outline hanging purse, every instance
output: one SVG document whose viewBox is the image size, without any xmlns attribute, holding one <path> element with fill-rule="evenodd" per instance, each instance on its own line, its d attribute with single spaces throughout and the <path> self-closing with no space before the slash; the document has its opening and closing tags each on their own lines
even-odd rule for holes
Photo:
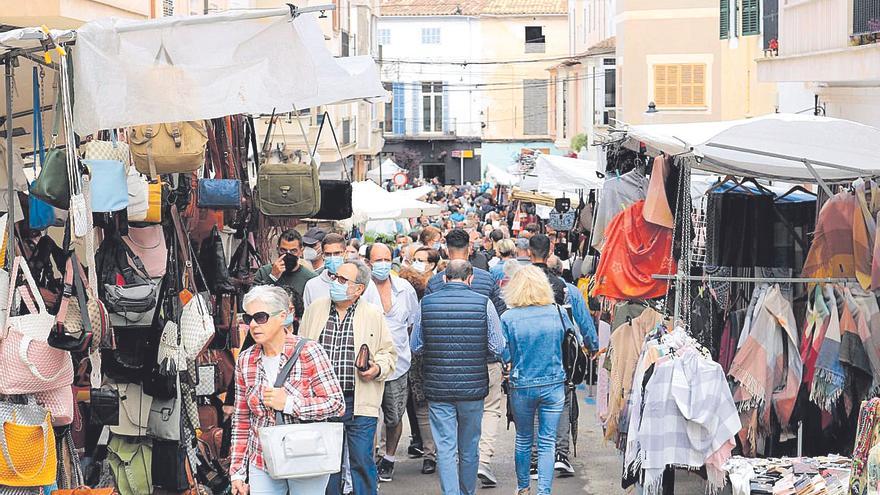
<svg viewBox="0 0 880 495">
<path fill-rule="evenodd" d="M 159 373 L 166 376 L 173 376 L 187 368 L 187 361 L 183 351 L 179 326 L 174 321 L 167 321 L 161 335 L 157 357 L 157 364 L 159 367 Z"/>
<path fill-rule="evenodd" d="M 296 479 L 324 475 L 339 472 L 341 463 L 344 425 L 339 422 L 325 422 L 290 424 L 285 424 L 284 415 L 279 411 L 275 411 L 275 425 L 259 428 L 258 433 L 267 473 L 274 479 Z M 297 345 L 292 356 L 280 371 L 274 384 L 275 388 L 283 387 L 307 340 L 302 338 Z"/>
<path fill-rule="evenodd" d="M 318 165 L 313 156 L 308 156 L 308 163 L 297 163 L 280 161 L 276 162 L 269 161 L 261 165 L 258 170 L 256 193 L 256 202 L 261 214 L 268 216 L 312 217 L 319 211 L 321 202 Z M 305 144 L 309 142 L 302 123 L 298 120 Z"/>
<path fill-rule="evenodd" d="M 91 388 L 89 397 L 90 411 L 89 421 L 91 425 L 100 426 L 120 426 L 120 410 L 121 406 L 120 402 L 119 391 L 111 386 L 105 386 L 100 388 Z"/>
<path fill-rule="evenodd" d="M 0 451 L 2 455 L 0 466 L 0 485 L 18 487 L 46 486 L 55 484 L 57 473 L 57 454 L 55 444 L 55 439 L 50 420 L 50 413 L 32 402 L 22 405 L 3 402 L 0 406 Z"/>
<path fill-rule="evenodd" d="M 199 252 L 199 265 L 205 269 L 205 281 L 206 287 L 210 292 L 214 294 L 235 292 L 235 288 L 230 282 L 229 271 L 224 249 L 222 239 L 216 227 L 212 229 L 211 233 L 202 243 Z"/>
<path fill-rule="evenodd" d="M 151 405 L 154 398 L 144 393 L 141 386 L 133 383 L 119 383 L 109 382 L 106 388 L 116 391 L 119 402 L 118 426 L 109 426 L 109 430 L 115 435 L 120 435 L 132 437 L 143 437 L 146 433 Z"/>
<path fill-rule="evenodd" d="M 133 438 L 114 435 L 107 446 L 108 453 L 107 458 L 120 495 L 152 495 L 153 491 L 152 480 L 152 442 L 145 438 Z"/>
<path fill-rule="evenodd" d="M 151 333 L 142 328 L 118 328 L 113 331 L 116 342 L 116 348 L 112 350 L 106 349 L 101 349 L 101 371 L 108 377 L 119 382 L 135 383 L 140 384 L 145 378 L 149 370 L 149 364 L 147 355 L 150 351 L 149 338 Z"/>
<path fill-rule="evenodd" d="M 207 128 L 208 136 L 208 148 L 210 152 L 210 160 L 205 161 L 204 172 L 204 177 L 198 180 L 197 207 L 211 209 L 237 209 L 241 207 L 242 195 L 240 179 L 224 177 L 224 157 L 228 160 L 232 159 L 224 126 L 224 119 L 214 119 Z M 223 146 L 222 153 L 220 149 L 221 139 Z M 214 178 L 210 178 L 213 171 Z"/>
<path fill-rule="evenodd" d="M 134 169 L 130 169 L 126 178 L 128 197 L 127 217 L 129 222 L 142 222 L 146 220 L 147 212 L 149 207 L 148 192 L 148 181 Z"/>
<path fill-rule="evenodd" d="M 206 146 L 208 137 L 205 121 L 193 121 L 142 125 L 131 128 L 129 135 L 130 148 L 135 167 L 140 172 L 147 175 L 156 180 L 160 174 L 182 173 L 195 171 L 204 164 Z"/>
<path fill-rule="evenodd" d="M 154 440 L 153 447 L 152 479 L 155 487 L 164 489 L 172 493 L 179 493 L 184 492 L 192 487 L 188 471 L 190 462 L 187 456 L 187 448 L 176 441 L 170 441 Z"/>
<path fill-rule="evenodd" d="M 79 146 L 85 160 L 111 160 L 121 162 L 127 175 L 131 167 L 131 159 L 130 150 L 128 144 L 118 140 L 118 132 L 114 129 L 110 131 L 110 141 L 105 141 L 94 139 Z"/>
<path fill-rule="evenodd" d="M 93 336 L 85 290 L 79 272 L 74 266 L 79 264 L 75 253 L 71 253 L 66 266 L 64 281 L 64 290 L 55 324 L 47 339 L 48 344 L 53 347 L 62 350 L 82 353 L 88 350 L 92 342 Z"/>
<path fill-rule="evenodd" d="M 142 262 L 147 275 L 151 278 L 163 277 L 166 273 L 167 269 L 168 250 L 166 244 L 165 235 L 161 225 L 153 225 L 141 228 L 133 227 L 129 227 L 128 234 L 122 237 L 123 240 L 131 250 Z"/>
<path fill-rule="evenodd" d="M 320 142 L 320 138 L 325 122 L 329 127 L 342 164 L 342 175 L 341 180 L 325 179 L 320 179 L 320 209 L 313 217 L 317 219 L 330 220 L 341 220 L 351 218 L 353 213 L 352 200 L 353 191 L 350 177 L 344 156 L 341 151 L 333 123 L 328 112 L 325 112 L 317 134 L 313 155 L 317 153 L 317 149 Z"/>
<path fill-rule="evenodd" d="M 90 201 L 92 212 L 114 212 L 123 210 L 127 208 L 129 199 L 125 169 L 122 162 L 114 160 L 84 160 L 84 163 L 90 174 Z"/>
<path fill-rule="evenodd" d="M 187 359 L 195 359 L 200 352 L 206 347 L 214 336 L 215 332 L 213 317 L 209 309 L 206 297 L 198 292 L 192 267 L 194 263 L 191 257 L 192 248 L 182 226 L 176 207 L 172 207 L 171 214 L 175 229 L 179 250 L 178 254 L 185 267 L 183 279 L 183 288 L 191 293 L 192 297 L 186 301 L 180 316 L 180 324 L 181 340 L 184 354 Z"/>
<path fill-rule="evenodd" d="M 148 420 L 147 435 L 152 438 L 162 440 L 180 441 L 182 425 L 181 422 L 181 410 L 180 381 L 178 374 L 177 379 L 177 393 L 176 397 L 169 399 L 164 399 L 154 398 L 151 404 Z"/>
<path fill-rule="evenodd" d="M 33 112 L 34 146 L 34 176 L 37 177 L 37 163 L 44 164 L 46 157 L 43 134 L 42 115 L 42 108 L 40 102 L 40 82 L 36 65 L 33 69 L 33 100 L 34 108 Z M 30 230 L 43 230 L 55 224 L 55 211 L 52 206 L 33 195 L 29 195 L 28 200 L 28 217 Z"/>
<path fill-rule="evenodd" d="M 71 386 L 63 386 L 55 389 L 43 392 L 38 392 L 33 395 L 38 404 L 48 410 L 51 414 L 51 425 L 57 427 L 70 425 L 73 421 L 75 413 L 75 399 L 73 390 Z"/>
</svg>

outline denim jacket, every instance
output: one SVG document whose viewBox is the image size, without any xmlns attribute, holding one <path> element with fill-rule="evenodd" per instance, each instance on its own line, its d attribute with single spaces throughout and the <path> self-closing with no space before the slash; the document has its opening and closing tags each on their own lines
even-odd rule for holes
<svg viewBox="0 0 880 495">
<path fill-rule="evenodd" d="M 562 342 L 565 332 L 557 305 L 552 305 L 509 308 L 501 317 L 502 327 L 509 351 L 509 357 L 512 367 L 510 374 L 510 385 L 514 388 L 521 388 L 557 384 L 565 381 L 565 374 L 562 359 Z M 560 312 L 568 327 L 574 328 L 564 310 Z"/>
</svg>

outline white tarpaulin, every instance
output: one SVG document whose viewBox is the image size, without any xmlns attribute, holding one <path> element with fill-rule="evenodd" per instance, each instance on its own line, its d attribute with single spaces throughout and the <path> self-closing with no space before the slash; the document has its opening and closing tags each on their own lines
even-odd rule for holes
<svg viewBox="0 0 880 495">
<path fill-rule="evenodd" d="M 79 29 L 73 55 L 75 79 L 74 123 L 77 133 L 86 134 L 99 130 L 149 123 L 206 119 L 241 113 L 285 112 L 358 99 L 385 97 L 387 93 L 381 85 L 375 62 L 368 56 L 335 59 L 326 47 L 323 33 L 313 15 L 304 14 L 292 19 L 288 9 L 274 11 L 232 11 L 191 18 L 170 18 L 146 21 L 102 19 L 87 23 Z"/>
<path fill-rule="evenodd" d="M 440 214 L 441 210 L 439 206 L 409 198 L 399 192 L 391 193 L 385 190 L 372 181 L 353 182 L 352 204 L 354 213 L 352 220 L 356 225 L 370 220 L 412 218 L 424 215 L 434 216 Z"/>
<path fill-rule="evenodd" d="M 694 167 L 716 173 L 763 177 L 800 182 L 816 180 L 802 160 L 808 160 L 821 178 L 827 181 L 843 181 L 880 174 L 880 129 L 845 120 L 823 117 L 787 114 L 771 114 L 757 118 L 732 121 L 682 124 L 659 124 L 630 126 L 626 132 L 629 139 L 646 143 L 650 147 L 670 154 L 691 153 L 702 160 Z"/>
<path fill-rule="evenodd" d="M 367 178 L 372 180 L 377 183 L 380 183 L 380 177 L 382 182 L 393 179 L 392 178 L 395 174 L 404 170 L 397 165 L 394 161 L 388 158 L 382 162 L 379 167 L 369 170 L 366 174 Z"/>
<path fill-rule="evenodd" d="M 34 49 L 41 47 L 43 41 L 48 38 L 41 28 L 35 27 L 27 27 L 0 33 L 0 56 L 13 49 L 21 50 Z M 73 31 L 65 30 L 49 30 L 49 37 L 57 43 L 65 43 L 71 41 L 75 36 Z M 53 53 L 53 60 L 57 60 L 57 54 Z"/>
<path fill-rule="evenodd" d="M 604 179 L 597 170 L 597 165 L 594 161 L 542 154 L 537 157 L 534 169 L 522 181 L 519 187 L 529 190 L 547 193 L 552 195 L 559 196 L 563 193 L 575 194 L 582 190 L 599 189 L 603 187 Z"/>
<path fill-rule="evenodd" d="M 491 163 L 487 165 L 486 177 L 486 181 L 501 186 L 515 186 L 519 184 L 521 179 L 514 175 Z"/>
<path fill-rule="evenodd" d="M 392 192 L 391 194 L 397 196 L 407 198 L 407 199 L 418 200 L 434 192 L 434 187 L 430 185 L 426 185 L 410 189 L 403 189 Z"/>
</svg>

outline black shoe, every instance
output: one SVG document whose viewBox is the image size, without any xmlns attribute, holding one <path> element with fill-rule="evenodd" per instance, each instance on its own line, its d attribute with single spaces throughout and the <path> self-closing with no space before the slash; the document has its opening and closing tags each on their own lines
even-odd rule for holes
<svg viewBox="0 0 880 495">
<path fill-rule="evenodd" d="M 413 443 L 408 448 L 408 454 L 409 458 L 413 459 L 422 458 L 424 454 L 422 445 Z"/>
<path fill-rule="evenodd" d="M 538 478 L 538 468 L 537 463 L 532 463 L 530 467 L 529 473 L 530 475 L 530 479 L 535 480 L 539 479 Z"/>
<path fill-rule="evenodd" d="M 422 468 L 421 473 L 426 475 L 436 473 L 436 461 L 429 459 L 424 459 Z"/>
<path fill-rule="evenodd" d="M 558 453 L 555 458 L 554 468 L 556 472 L 559 477 L 569 477 L 574 476 L 575 472 L 566 455 Z"/>
<path fill-rule="evenodd" d="M 380 482 L 391 482 L 392 480 L 394 468 L 394 462 L 389 461 L 383 458 L 380 461 L 377 466 L 378 468 L 378 477 Z"/>
</svg>

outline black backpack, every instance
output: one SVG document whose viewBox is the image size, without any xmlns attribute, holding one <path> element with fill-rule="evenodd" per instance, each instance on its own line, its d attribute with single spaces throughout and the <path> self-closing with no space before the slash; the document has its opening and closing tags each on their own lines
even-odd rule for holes
<svg viewBox="0 0 880 495">
<path fill-rule="evenodd" d="M 574 329 L 568 325 L 562 315 L 561 307 L 557 304 L 560 320 L 564 329 L 564 335 L 562 343 L 562 357 L 563 365 L 566 375 L 566 384 L 570 386 L 582 384 L 586 377 L 589 361 L 589 357 L 583 347 L 579 342 Z"/>
</svg>

